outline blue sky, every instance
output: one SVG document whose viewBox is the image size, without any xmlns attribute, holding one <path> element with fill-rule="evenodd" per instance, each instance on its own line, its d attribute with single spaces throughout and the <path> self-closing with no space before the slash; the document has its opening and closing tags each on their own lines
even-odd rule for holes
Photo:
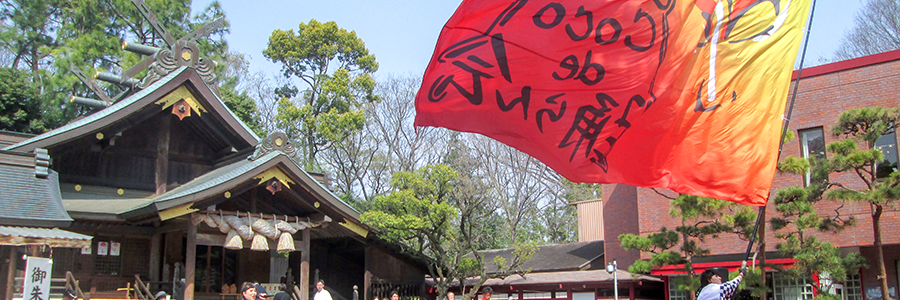
<svg viewBox="0 0 900 300">
<path fill-rule="evenodd" d="M 231 25 L 231 33 L 226 37 L 231 48 L 249 56 L 251 72 L 261 71 L 270 74 L 279 74 L 279 66 L 267 61 L 262 54 L 270 34 L 276 29 L 295 29 L 299 23 L 315 19 L 322 22 L 335 21 L 342 28 L 355 31 L 380 64 L 377 78 L 392 73 L 421 75 L 430 58 L 440 30 L 462 0 L 332 0 L 328 1 L 282 0 L 249 1 L 243 0 L 220 0 Z M 805 66 L 818 65 L 820 58 L 831 58 L 842 36 L 853 24 L 853 16 L 862 5 L 862 0 L 821 0 L 816 3 L 815 14 Z M 209 0 L 194 0 L 193 11 L 198 12 L 208 5 Z"/>
</svg>

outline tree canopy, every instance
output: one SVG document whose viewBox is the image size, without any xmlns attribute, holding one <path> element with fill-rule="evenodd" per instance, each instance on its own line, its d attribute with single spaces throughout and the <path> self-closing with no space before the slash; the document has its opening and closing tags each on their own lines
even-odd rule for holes
<svg viewBox="0 0 900 300">
<path fill-rule="evenodd" d="M 400 246 L 402 251 L 425 262 L 430 276 L 435 279 L 435 286 L 440 296 L 445 296 L 453 280 L 462 281 L 476 277 L 473 288 L 462 299 L 471 299 L 488 278 L 501 278 L 514 274 L 524 274 L 521 265 L 530 258 L 537 248 L 530 244 L 517 244 L 511 258 L 497 257 L 493 262 L 498 268 L 497 273 L 487 273 L 484 256 L 481 251 L 495 232 L 491 220 L 492 211 L 486 204 L 487 199 L 471 188 L 471 182 L 461 179 L 460 174 L 449 165 L 428 165 L 412 172 L 396 172 L 391 181 L 395 191 L 385 196 L 376 197 L 370 210 L 362 214 L 362 221 L 370 226 L 384 239 Z"/>
<path fill-rule="evenodd" d="M 100 97 L 81 83 L 70 70 L 73 65 L 87 74 L 93 74 L 98 71 L 117 73 L 135 64 L 142 58 L 138 55 L 120 49 L 122 41 L 150 45 L 165 46 L 161 38 L 144 18 L 130 0 L 74 0 L 70 1 L 52 0 L 13 0 L 0 3 L 0 19 L 4 20 L 0 34 L 0 51 L 6 59 L 1 61 L 5 67 L 26 70 L 40 94 L 40 122 L 45 130 L 58 127 L 77 117 L 91 113 L 93 109 L 77 106 L 68 101 L 72 95 L 93 98 Z M 144 3 L 174 37 L 180 37 L 214 19 L 226 16 L 217 2 L 213 2 L 201 13 L 191 16 L 190 0 L 148 0 Z M 227 27 L 212 32 L 212 37 L 197 40 L 202 54 L 218 61 L 225 61 L 229 51 L 223 35 L 229 31 Z M 241 101 L 238 93 L 228 93 L 228 84 L 233 78 L 221 78 L 227 75 L 224 64 L 217 67 L 227 104 Z M 256 107 L 250 107 L 246 101 L 241 105 L 229 105 L 239 116 L 252 115 Z M 108 95 L 115 95 L 125 90 L 121 86 L 101 84 L 102 92 Z M 241 118 L 247 123 L 254 124 L 252 118 Z"/>
<path fill-rule="evenodd" d="M 622 247 L 627 250 L 634 249 L 651 254 L 649 261 L 639 260 L 627 268 L 633 273 L 649 273 L 652 267 L 683 264 L 686 277 L 677 277 L 673 283 L 678 290 L 688 293 L 691 299 L 695 297 L 694 293 L 700 285 L 699 278 L 694 275 L 693 260 L 711 254 L 710 250 L 702 247 L 702 242 L 709 238 L 714 238 L 727 233 L 737 234 L 748 240 L 756 215 L 750 207 L 721 200 L 682 194 L 674 197 L 658 192 L 661 196 L 671 199 L 670 215 L 680 221 L 680 225 L 673 230 L 663 227 L 658 231 L 645 236 L 630 234 L 623 234 L 618 237 Z"/>
<path fill-rule="evenodd" d="M 827 146 L 832 155 L 829 160 L 830 172 L 847 172 L 855 175 L 863 184 L 862 188 L 855 188 L 851 185 L 837 185 L 826 193 L 828 198 L 844 201 L 867 203 L 870 207 L 874 244 L 876 251 L 876 266 L 879 270 L 883 299 L 889 299 L 887 277 L 883 251 L 881 218 L 887 206 L 896 204 L 900 198 L 900 173 L 896 169 L 885 172 L 879 172 L 879 164 L 883 165 L 885 161 L 884 153 L 875 147 L 877 139 L 887 134 L 895 134 L 900 122 L 900 109 L 875 106 L 858 108 L 845 111 L 839 117 L 838 123 L 831 130 L 837 136 L 844 136 L 844 140 L 833 142 Z M 864 142 L 864 148 L 858 148 L 857 141 Z"/>
<path fill-rule="evenodd" d="M 40 117 L 41 111 L 41 99 L 36 84 L 32 83 L 30 78 L 25 71 L 11 68 L 0 67 L 0 130 L 13 131 L 27 133 L 42 133 L 46 128 Z"/>
<path fill-rule="evenodd" d="M 319 152 L 363 127 L 366 119 L 361 105 L 378 100 L 374 92 L 375 82 L 371 75 L 379 68 L 374 56 L 370 54 L 363 41 L 352 31 L 341 28 L 333 21 L 321 23 L 314 19 L 306 23 L 300 23 L 297 30 L 275 30 L 269 38 L 268 47 L 262 52 L 269 61 L 281 64 L 284 77 L 300 79 L 306 86 L 299 94 L 300 100 L 295 102 L 291 98 L 300 90 L 292 85 L 281 88 L 283 97 L 279 102 L 277 119 L 281 126 L 289 137 L 300 142 L 305 155 L 304 159 L 308 169 L 318 169 L 316 158 Z"/>
</svg>

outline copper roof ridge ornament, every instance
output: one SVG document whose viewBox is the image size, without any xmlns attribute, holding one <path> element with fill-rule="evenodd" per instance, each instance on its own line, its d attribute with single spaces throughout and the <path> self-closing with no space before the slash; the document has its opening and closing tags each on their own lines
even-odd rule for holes
<svg viewBox="0 0 900 300">
<path fill-rule="evenodd" d="M 97 72 L 91 79 L 87 76 L 73 64 L 70 68 L 72 72 L 98 96 L 99 100 L 74 96 L 72 102 L 83 104 L 98 108 L 102 108 L 128 96 L 141 89 L 146 88 L 172 72 L 183 66 L 195 69 L 205 84 L 218 95 L 218 90 L 215 84 L 216 77 L 214 73 L 216 62 L 208 58 L 201 57 L 196 40 L 207 36 L 211 33 L 225 26 L 224 17 L 217 18 L 181 38 L 176 40 L 150 10 L 143 0 L 131 0 L 132 4 L 137 8 L 143 18 L 147 20 L 153 30 L 166 43 L 164 47 L 151 46 L 135 43 L 123 42 L 120 48 L 146 57 L 136 64 L 123 71 L 119 75 L 106 72 Z M 99 87 L 94 79 L 101 80 L 127 88 L 125 91 L 114 97 L 107 96 Z M 147 75 L 139 81 L 132 78 L 144 70 L 148 70 Z"/>
<path fill-rule="evenodd" d="M 143 0 L 132 0 L 132 2 L 158 35 L 162 37 L 168 47 L 155 52 L 152 56 L 144 59 L 153 61 L 149 65 L 151 72 L 138 85 L 144 89 L 181 66 L 185 66 L 196 69 L 205 83 L 214 88 L 215 75 L 212 73 L 216 63 L 209 59 L 200 57 L 200 53 L 196 40 L 207 36 L 211 33 L 225 26 L 225 18 L 218 18 L 210 22 L 177 40 L 173 38 L 156 16 L 147 7 Z M 136 65 L 143 65 L 143 61 Z M 134 74 L 138 73 L 142 70 L 137 70 Z"/>
<path fill-rule="evenodd" d="M 297 148 L 289 140 L 284 132 L 273 132 L 261 141 L 257 146 L 255 151 L 249 158 L 249 160 L 253 161 L 274 151 L 279 151 L 283 153 L 296 163 Z"/>
</svg>

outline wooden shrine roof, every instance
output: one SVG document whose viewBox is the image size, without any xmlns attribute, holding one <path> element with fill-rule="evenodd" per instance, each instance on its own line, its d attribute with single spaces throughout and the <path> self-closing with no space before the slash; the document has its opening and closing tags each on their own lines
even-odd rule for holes
<svg viewBox="0 0 900 300">
<path fill-rule="evenodd" d="M 101 132 L 111 136 L 122 130 L 133 122 L 123 122 L 130 117 L 138 116 L 141 111 L 148 109 L 152 109 L 154 113 L 159 112 L 159 106 L 154 103 L 183 85 L 191 85 L 198 94 L 195 100 L 201 100 L 206 99 L 204 107 L 216 116 L 208 122 L 219 122 L 210 126 L 219 129 L 216 136 L 237 149 L 242 149 L 255 146 L 261 140 L 247 125 L 242 122 L 225 106 L 223 101 L 205 84 L 195 70 L 185 67 L 181 67 L 144 89 L 101 110 L 48 132 L 4 148 L 5 150 L 30 151 L 36 148 L 49 148 L 67 143 L 86 136 L 92 136 Z"/>
<path fill-rule="evenodd" d="M 79 190 L 75 191 L 75 184 L 62 184 L 63 194 L 63 203 L 71 215 L 79 219 L 87 219 L 101 221 L 133 221 L 165 219 L 182 215 L 193 210 L 203 210 L 210 205 L 227 201 L 243 201 L 234 196 L 230 199 L 224 195 L 232 193 L 236 196 L 249 186 L 255 187 L 274 178 L 287 183 L 281 192 L 282 197 L 298 200 L 290 203 L 273 204 L 272 210 L 263 213 L 293 216 L 306 216 L 323 214 L 344 226 L 329 226 L 316 231 L 316 237 L 328 237 L 347 236 L 353 231 L 364 237 L 367 230 L 359 221 L 360 213 L 337 197 L 317 179 L 306 172 L 287 154 L 278 150 L 273 150 L 254 159 L 248 158 L 238 160 L 215 169 L 159 196 L 150 191 L 126 190 L 96 186 L 79 186 Z M 271 178 L 274 173 L 282 174 Z M 319 203 L 319 207 L 315 207 L 313 203 Z"/>
<path fill-rule="evenodd" d="M 280 151 L 273 151 L 254 160 L 246 159 L 224 166 L 200 176 L 185 184 L 153 199 L 153 202 L 144 207 L 135 208 L 124 215 L 142 212 L 151 207 L 154 213 L 182 205 L 219 197 L 248 181 L 259 183 L 265 180 L 263 173 L 276 168 L 296 182 L 297 187 L 307 192 L 323 205 L 320 209 L 331 213 L 326 214 L 337 220 L 348 218 L 358 222 L 360 213 L 342 201 L 317 180 L 301 169 L 299 165 L 286 154 Z M 285 189 L 294 188 L 294 183 L 288 183 Z M 294 215 L 302 214 L 300 211 L 289 212 Z"/>
</svg>

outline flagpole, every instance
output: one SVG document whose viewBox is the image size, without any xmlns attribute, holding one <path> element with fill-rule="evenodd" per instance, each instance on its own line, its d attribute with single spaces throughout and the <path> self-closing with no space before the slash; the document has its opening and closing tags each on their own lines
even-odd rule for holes
<svg viewBox="0 0 900 300">
<path fill-rule="evenodd" d="M 808 49 L 809 38 L 813 21 L 814 11 L 815 13 L 816 0 L 812 0 L 806 35 L 801 55 L 799 67 L 797 71 L 797 75 L 787 112 L 783 120 L 783 130 L 779 142 L 778 154 L 776 160 L 779 160 L 783 150 L 784 140 L 787 133 L 795 101 L 798 91 L 807 49 Z M 750 240 L 745 255 L 744 261 L 748 260 L 754 244 L 761 220 L 766 208 L 766 205 L 762 205 L 759 209 L 753 232 L 750 236 Z M 765 253 L 765 248 L 761 250 Z M 768 198 L 766 202 L 768 204 Z"/>
</svg>

